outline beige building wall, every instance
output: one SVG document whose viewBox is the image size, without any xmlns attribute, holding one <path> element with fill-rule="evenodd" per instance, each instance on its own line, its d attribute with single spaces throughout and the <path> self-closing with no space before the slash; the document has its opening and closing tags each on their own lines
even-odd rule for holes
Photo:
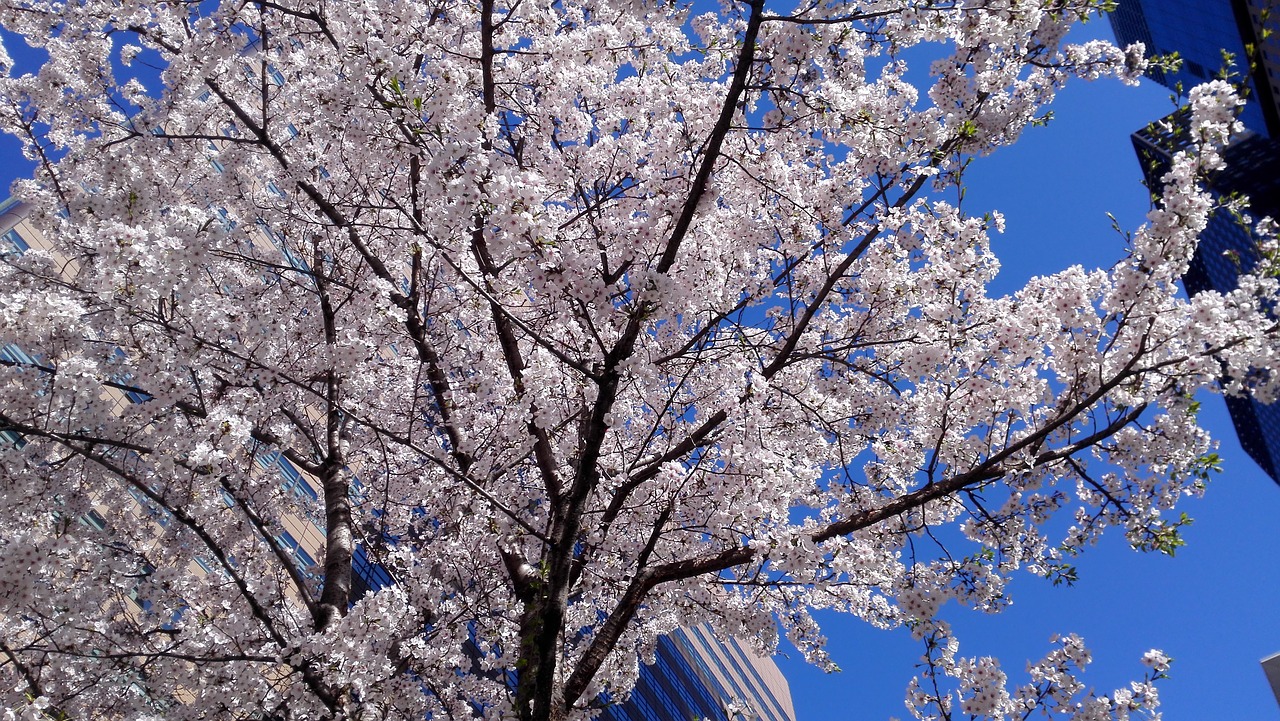
<svg viewBox="0 0 1280 721">
<path fill-rule="evenodd" d="M 719 640 L 707 625 L 701 624 L 693 627 L 680 629 L 671 635 L 678 649 L 693 668 L 706 670 L 718 685 L 727 690 L 741 702 L 746 704 L 760 721 L 795 721 L 795 714 L 788 683 L 773 660 L 759 655 L 736 639 Z"/>
<path fill-rule="evenodd" d="M 748 709 L 751 721 L 796 721 L 795 713 L 788 684 L 774 660 L 759 655 L 737 639 L 719 640 L 705 624 L 676 630 L 670 637 L 687 663 L 708 681 L 728 691 L 738 703 Z M 29 249 L 50 250 L 51 244 L 25 219 L 29 209 L 25 204 L 10 199 L 0 203 L 0 255 Z M 325 536 L 317 513 L 313 517 L 287 516 L 279 519 L 279 525 L 316 564 L 308 571 L 317 578 L 323 571 L 322 564 Z M 141 518 L 150 514 L 155 525 L 156 537 L 161 537 L 162 527 L 159 515 L 146 507 L 135 498 L 127 509 L 100 502 L 96 507 L 97 519 L 87 518 L 85 522 L 109 530 L 111 516 L 128 512 Z M 296 483 L 293 472 L 314 490 L 320 490 L 319 483 L 303 470 L 290 465 L 291 473 L 284 473 L 278 464 L 288 462 L 280 458 L 266 465 L 258 464 L 262 472 L 278 476 L 283 487 Z M 132 403 L 122 391 L 108 388 L 103 392 L 115 399 L 119 410 Z M 193 558 L 187 569 L 194 574 L 204 574 L 207 570 Z M 259 235 L 254 241 L 264 250 L 271 247 L 269 239 Z M 5 346 L 5 339 L 0 335 L 0 347 Z"/>
<path fill-rule="evenodd" d="M 13 198 L 0 201 L 0 255 L 23 252 L 28 249 L 49 251 L 53 245 L 26 219 L 31 207 Z M 299 548 L 317 562 L 311 571 L 318 576 L 323 571 L 319 560 L 323 558 L 324 531 L 315 519 L 295 516 L 286 516 L 278 520 L 280 528 L 296 541 Z M 85 519 L 96 527 L 103 520 L 109 527 L 111 515 L 121 513 L 130 513 L 140 517 L 150 514 L 157 521 L 156 534 L 158 538 L 161 529 L 156 514 L 146 508 L 134 498 L 130 507 L 122 508 L 103 503 L 95 507 L 100 519 Z M 103 395 L 114 400 L 118 412 L 132 402 L 121 390 L 106 388 Z M 318 482 L 300 469 L 294 469 L 302 479 L 314 489 L 320 488 Z M 279 474 L 282 485 L 290 484 L 290 479 L 273 465 L 262 472 Z M 264 237 L 254 237 L 256 244 L 264 250 L 271 247 L 269 240 Z M 195 573 L 205 572 L 193 559 L 190 568 Z M 6 350 L 8 340 L 0 334 L 0 351 Z M 36 351 L 8 346 L 9 351 Z M 140 550 L 145 554 L 146 548 Z"/>
</svg>

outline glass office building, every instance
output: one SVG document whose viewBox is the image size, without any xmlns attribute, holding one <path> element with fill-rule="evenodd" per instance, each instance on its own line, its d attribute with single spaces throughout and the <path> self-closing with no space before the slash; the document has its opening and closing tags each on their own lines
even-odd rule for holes
<svg viewBox="0 0 1280 721">
<path fill-rule="evenodd" d="M 636 688 L 624 701 L 607 706 L 598 718 L 608 721 L 796 721 L 788 685 L 774 661 L 756 654 L 736 639 L 720 640 L 705 625 L 679 629 L 658 641 L 654 663 L 641 667 Z M 281 487 L 298 500 L 302 514 L 281 518 L 277 541 L 307 579 L 317 580 L 322 570 L 316 559 L 323 557 L 324 525 L 318 514 L 305 512 L 316 507 L 319 497 L 316 481 L 277 452 L 263 449 L 255 457 L 261 473 L 277 477 Z M 29 208 L 13 199 L 0 202 L 0 256 L 23 253 L 32 247 L 47 248 L 49 243 L 25 220 Z M 396 582 L 389 572 L 376 562 L 376 555 L 361 543 L 354 551 L 352 601 Z M 33 363 L 18 346 L 6 344 L 0 336 L 0 364 Z M 136 495 L 139 510 L 153 516 L 162 526 L 168 523 L 167 514 Z M 150 396 L 119 392 L 118 408 L 148 400 Z M 105 505 L 93 521 L 101 531 L 109 527 L 109 510 Z M 9 431 L 0 431 L 0 443 L 22 444 L 21 436 Z M 191 572 L 212 572 L 199 558 L 193 561 Z M 140 597 L 133 600 L 145 611 L 146 601 Z"/>
<path fill-rule="evenodd" d="M 1275 77 L 1280 73 L 1274 39 L 1259 44 L 1264 23 L 1274 29 L 1280 15 L 1267 15 L 1268 5 L 1280 12 L 1280 0 L 1125 0 L 1110 19 L 1120 45 L 1143 41 L 1150 53 L 1178 52 L 1185 62 L 1177 72 L 1151 71 L 1151 78 L 1171 88 L 1187 88 L 1212 77 L 1222 67 L 1224 51 L 1242 60 L 1247 46 L 1256 47 L 1256 66 L 1249 80 L 1251 95 L 1239 118 L 1246 128 L 1223 153 L 1228 167 L 1208 180 L 1211 190 L 1220 197 L 1242 195 L 1250 197 L 1249 214 L 1255 219 L 1266 217 L 1280 218 L 1280 142 Z M 1249 271 L 1258 258 L 1255 239 L 1249 226 L 1225 209 L 1220 209 L 1211 217 L 1183 283 L 1189 295 L 1207 291 L 1228 292 L 1236 288 L 1240 273 Z M 1225 400 L 1242 447 L 1268 475 L 1280 484 L 1280 404 L 1263 404 L 1245 397 L 1229 397 Z M 1156 190 L 1172 156 L 1187 140 L 1177 129 L 1185 126 L 1185 113 L 1180 111 L 1133 135 L 1133 141 L 1148 187 Z"/>
<path fill-rule="evenodd" d="M 636 687 L 624 703 L 608 706 L 598 718 L 604 721 L 796 721 L 787 682 L 771 659 L 759 656 L 733 638 L 721 642 L 705 625 L 679 629 L 658 641 L 654 663 L 641 668 Z"/>
<path fill-rule="evenodd" d="M 1228 66 L 1224 53 L 1232 57 L 1231 71 L 1236 79 L 1247 78 L 1251 97 L 1240 118 L 1252 132 L 1268 136 L 1280 134 L 1280 114 L 1277 103 L 1280 93 L 1280 34 L 1264 32 L 1264 28 L 1276 31 L 1280 5 L 1276 0 L 1122 0 L 1109 18 L 1119 45 L 1124 46 L 1136 42 L 1144 43 L 1148 55 L 1167 55 L 1176 52 L 1182 60 L 1181 66 L 1173 71 L 1151 70 L 1147 76 L 1169 88 L 1187 90 L 1193 86 L 1219 76 Z M 1247 48 L 1254 48 L 1252 73 Z"/>
</svg>

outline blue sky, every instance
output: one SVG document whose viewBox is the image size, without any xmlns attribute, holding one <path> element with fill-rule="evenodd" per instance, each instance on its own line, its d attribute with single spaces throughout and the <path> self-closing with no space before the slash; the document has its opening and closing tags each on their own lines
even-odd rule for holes
<svg viewBox="0 0 1280 721">
<path fill-rule="evenodd" d="M 1159 684 L 1165 721 L 1280 720 L 1280 711 L 1258 662 L 1280 649 L 1280 563 L 1275 529 L 1280 518 L 1280 488 L 1258 469 L 1239 446 L 1221 398 L 1206 397 L 1200 417 L 1221 443 L 1224 470 L 1214 478 L 1205 499 L 1189 499 L 1182 506 L 1195 520 L 1175 558 L 1132 551 L 1118 534 L 1079 558 L 1080 581 L 1072 588 L 1057 587 L 1032 576 L 1017 577 L 1009 589 L 1015 603 L 1000 615 L 988 616 L 947 606 L 943 612 L 961 637 L 961 655 L 999 655 L 1015 680 L 1026 662 L 1045 655 L 1051 635 L 1078 632 L 1093 651 L 1094 661 L 1082 679 L 1104 693 L 1142 675 L 1141 655 L 1158 647 L 1175 659 L 1169 679 Z M 1172 110 L 1168 89 L 1146 80 L 1136 89 L 1110 79 L 1069 85 L 1052 107 L 1056 118 L 1046 127 L 1029 129 L 1016 146 L 972 164 L 964 208 L 973 215 L 995 208 L 1006 214 L 1007 232 L 993 238 L 993 249 L 1003 264 L 993 292 L 1010 292 L 1035 275 L 1054 272 L 1074 264 L 1106 268 L 1123 256 L 1124 242 L 1111 227 L 1110 211 L 1125 229 L 1138 228 L 1150 206 L 1128 135 Z M 905 630 L 884 632 L 848 619 L 823 615 L 832 657 L 843 671 L 828 675 L 804 664 L 794 652 L 778 661 L 789 681 L 800 720 L 908 718 L 903 693 L 923 649 Z M 1072 37 L 1112 37 L 1105 21 L 1080 28 Z"/>
<path fill-rule="evenodd" d="M 1083 678 L 1104 692 L 1142 674 L 1141 654 L 1158 647 L 1176 659 L 1169 679 L 1160 685 L 1166 721 L 1200 721 L 1204 719 L 1280 719 L 1280 711 L 1257 662 L 1280 648 L 1280 570 L 1274 529 L 1280 516 L 1280 490 L 1239 448 L 1221 399 L 1205 399 L 1202 419 L 1221 441 L 1224 466 L 1205 498 L 1183 504 L 1197 522 L 1185 532 L 1187 544 L 1175 558 L 1132 552 L 1117 535 L 1080 558 L 1081 580 L 1073 588 L 1053 587 L 1036 577 L 1018 577 L 1010 588 L 1015 604 L 997 617 L 947 609 L 962 639 L 962 655 L 999 654 L 1016 680 L 1025 660 L 1041 658 L 1053 633 L 1079 632 L 1093 649 L 1095 662 Z M 999 208 L 1007 217 L 1007 232 L 992 243 L 1004 266 L 995 291 L 1009 292 L 1033 275 L 1053 272 L 1077 263 L 1090 267 L 1109 266 L 1123 254 L 1123 241 L 1111 228 L 1110 211 L 1126 229 L 1137 228 L 1149 207 L 1128 133 L 1169 112 L 1168 90 L 1149 81 L 1133 89 L 1111 80 L 1070 85 L 1053 106 L 1056 118 L 1046 128 L 1031 128 L 1016 147 L 972 165 L 965 205 L 971 214 Z M 828 675 L 804 664 L 794 652 L 778 659 L 789 681 L 801 721 L 905 718 L 904 690 L 923 649 L 904 631 L 883 632 L 847 618 L 825 615 L 831 654 L 844 671 Z M 0 188 L 31 172 L 15 141 L 0 137 Z M 1104 22 L 1094 22 L 1080 36 L 1109 36 Z"/>
</svg>

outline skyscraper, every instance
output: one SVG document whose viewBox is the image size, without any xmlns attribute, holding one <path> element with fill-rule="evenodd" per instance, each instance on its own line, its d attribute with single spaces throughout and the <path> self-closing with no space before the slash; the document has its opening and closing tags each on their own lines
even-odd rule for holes
<svg viewBox="0 0 1280 721">
<path fill-rule="evenodd" d="M 771 659 L 758 655 L 733 638 L 723 641 L 712 634 L 710 627 L 699 625 L 680 629 L 659 640 L 654 663 L 641 668 L 636 687 L 625 703 L 608 707 L 599 717 L 600 721 L 635 721 L 701 719 L 708 721 L 796 721 L 787 682 Z"/>
<path fill-rule="evenodd" d="M 1251 131 L 1270 137 L 1280 132 L 1280 37 L 1263 31 L 1276 29 L 1280 4 L 1273 0 L 1123 0 L 1109 18 L 1119 44 L 1144 43 L 1148 55 L 1167 55 L 1176 52 L 1183 62 L 1178 69 L 1168 72 L 1153 68 L 1147 76 L 1171 89 L 1187 89 L 1218 76 L 1228 65 L 1223 53 L 1232 56 L 1233 72 L 1247 78 L 1252 99 L 1239 117 Z M 1249 72 L 1251 47 L 1254 66 Z"/>
<path fill-rule="evenodd" d="M 1262 666 L 1278 702 L 1280 702 L 1280 653 L 1279 653 L 1262 660 Z"/>
<path fill-rule="evenodd" d="M 1177 53 L 1183 61 L 1179 70 L 1167 72 L 1154 68 L 1148 76 L 1173 90 L 1184 90 L 1212 78 L 1225 67 L 1225 57 L 1231 56 L 1241 74 L 1254 62 L 1251 72 L 1241 78 L 1248 87 L 1249 98 L 1239 117 L 1246 129 L 1223 152 L 1228 167 L 1208 180 L 1210 188 L 1218 197 L 1248 196 L 1248 215 L 1255 221 L 1263 217 L 1280 218 L 1280 84 L 1280 47 L 1275 36 L 1263 29 L 1276 29 L 1280 4 L 1276 0 L 1127 0 L 1109 17 L 1120 45 L 1142 41 L 1150 54 Z M 1249 271 L 1258 259 L 1255 239 L 1247 220 L 1221 208 L 1211 217 L 1183 283 L 1190 295 L 1208 291 L 1229 292 L 1237 286 L 1239 274 Z M 1242 446 L 1266 473 L 1280 484 L 1280 404 L 1263 404 L 1244 397 L 1227 397 L 1226 402 Z M 1149 189 L 1157 190 L 1173 153 L 1185 142 L 1184 113 L 1178 112 L 1131 136 Z"/>
<path fill-rule="evenodd" d="M 1216 71 L 1224 68 L 1226 55 L 1233 57 L 1237 69 L 1252 69 L 1246 76 L 1249 99 L 1238 117 L 1246 129 L 1223 151 L 1227 167 L 1208 180 L 1211 190 L 1219 196 L 1246 195 L 1250 200 L 1248 211 L 1255 218 L 1280 218 L 1280 108 L 1280 8 L 1278 0 L 1124 0 L 1109 17 L 1119 45 L 1142 42 L 1150 55 L 1177 52 L 1184 62 L 1176 71 L 1151 70 L 1148 77 L 1179 92 L 1213 77 Z M 1227 292 L 1237 287 L 1239 275 L 1258 262 L 1257 245 L 1249 227 L 1223 208 L 1211 216 L 1183 282 L 1189 295 L 1208 291 Z M 1227 396 L 1226 403 L 1242 447 L 1273 480 L 1280 484 L 1280 403 L 1264 404 L 1249 398 Z M 1186 139 L 1176 131 L 1185 125 L 1185 112 L 1177 112 L 1131 136 L 1148 188 L 1156 191 L 1172 155 Z M 1280 653 L 1263 660 L 1261 665 L 1273 690 L 1280 701 Z"/>
<path fill-rule="evenodd" d="M 704 624 L 679 629 L 658 641 L 654 663 L 642 667 L 634 691 L 622 702 L 605 707 L 599 718 L 609 721 L 796 721 L 788 684 L 772 659 L 758 655 L 734 638 L 720 639 Z M 254 456 L 262 475 L 278 479 L 280 488 L 297 499 L 300 514 L 281 517 L 274 539 L 305 578 L 314 582 L 322 571 L 324 524 L 316 515 L 318 501 L 317 481 L 278 452 L 264 448 Z M 0 259 L 35 249 L 50 249 L 50 244 L 26 218 L 29 208 L 12 198 L 0 202 Z M 353 602 L 396 581 L 379 565 L 365 545 L 358 545 L 353 555 Z M 92 510 L 82 521 L 105 533 L 110 533 L 113 513 L 133 513 L 152 517 L 161 527 L 168 524 L 167 514 L 137 494 L 119 502 L 131 507 L 100 507 L 101 513 Z M 39 360 L 0 335 L 0 365 L 39 366 Z M 112 390 L 118 409 L 150 400 L 149 395 L 128 390 L 127 382 Z M 0 426 L 0 444 L 22 444 L 21 435 Z M 193 574 L 214 572 L 197 556 L 189 569 Z M 145 613 L 150 605 L 143 594 L 132 595 L 138 613 Z"/>
</svg>

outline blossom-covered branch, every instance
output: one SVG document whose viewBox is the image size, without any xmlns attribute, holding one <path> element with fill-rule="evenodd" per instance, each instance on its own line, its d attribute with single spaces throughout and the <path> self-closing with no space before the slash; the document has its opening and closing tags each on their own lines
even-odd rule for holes
<svg viewBox="0 0 1280 721">
<path fill-rule="evenodd" d="M 996 210 L 974 216 L 952 202 L 970 165 L 1014 143 L 1068 81 L 1110 75 L 1132 82 L 1144 66 L 1140 49 L 1066 42 L 1067 28 L 1101 11 L 1095 0 L 843 0 L 784 9 L 756 0 L 709 10 L 646 0 L 124 2 L 34 0 L 0 7 L 0 25 L 49 55 L 29 68 L 0 49 L 0 122 L 40 164 L 37 177 L 16 184 L 31 248 L 0 257 L 0 470 L 9 532 L 0 543 L 0 674 L 6 706 L 39 717 L 417 718 L 584 719 L 629 692 L 661 634 L 699 622 L 770 652 L 782 631 L 815 663 L 827 663 L 813 609 L 836 609 L 880 626 L 907 626 L 926 643 L 928 661 L 907 699 L 919 717 L 1104 714 L 1153 707 L 1163 656 L 1139 685 L 1103 698 L 1085 695 L 1074 676 L 1088 656 L 1070 635 L 1017 687 L 994 659 L 965 659 L 938 612 L 946 603 L 997 611 L 1015 571 L 1069 580 L 1069 559 L 1116 525 L 1136 548 L 1171 551 L 1179 542 L 1177 500 L 1201 492 L 1214 457 L 1190 396 L 1203 387 L 1274 397 L 1277 343 L 1270 260 L 1229 295 L 1180 296 L 1177 285 L 1216 201 L 1200 187 L 1233 129 L 1237 94 L 1219 81 L 1191 93 L 1188 149 L 1173 159 L 1157 206 L 1110 269 L 1065 268 L 1005 297 L 987 292 L 999 267 L 987 237 L 1006 228 Z"/>
</svg>

